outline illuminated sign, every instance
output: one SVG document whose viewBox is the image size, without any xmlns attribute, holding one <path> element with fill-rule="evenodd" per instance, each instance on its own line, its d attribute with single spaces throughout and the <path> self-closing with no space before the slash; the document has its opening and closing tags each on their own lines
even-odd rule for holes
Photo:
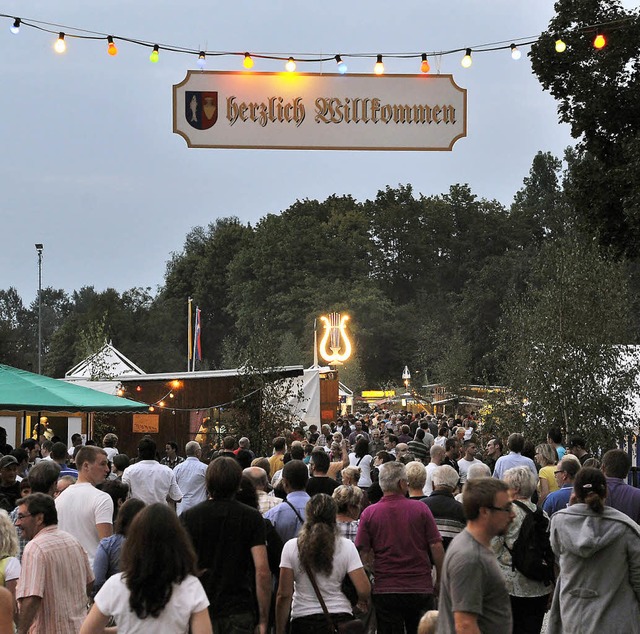
<svg viewBox="0 0 640 634">
<path fill-rule="evenodd" d="M 386 397 L 395 397 L 395 390 L 389 390 L 385 391 L 379 390 L 370 390 L 368 391 L 362 391 L 361 395 L 363 398 L 378 399 Z"/>
<path fill-rule="evenodd" d="M 352 346 L 346 331 L 346 323 L 349 319 L 349 315 L 342 315 L 339 313 L 332 313 L 328 316 L 321 316 L 320 319 L 324 325 L 325 330 L 319 345 L 319 353 L 326 362 L 330 364 L 341 364 L 349 358 L 352 350 Z"/>
<path fill-rule="evenodd" d="M 452 75 L 355 75 L 291 73 L 266 73 L 219 71 L 189 71 L 184 81 L 173 86 L 173 131 L 185 139 L 189 147 L 354 150 L 451 150 L 455 142 L 467 134 L 467 92 L 455 84 Z"/>
</svg>

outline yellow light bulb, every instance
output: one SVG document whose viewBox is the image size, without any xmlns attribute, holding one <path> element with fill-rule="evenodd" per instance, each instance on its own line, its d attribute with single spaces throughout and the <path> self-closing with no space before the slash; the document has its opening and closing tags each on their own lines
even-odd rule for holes
<svg viewBox="0 0 640 634">
<path fill-rule="evenodd" d="M 602 49 L 606 45 L 606 41 L 605 37 L 601 34 L 597 34 L 597 35 L 594 40 L 593 43 L 594 48 L 598 49 Z"/>
<path fill-rule="evenodd" d="M 286 62 L 285 67 L 286 71 L 291 73 L 295 71 L 296 69 L 296 63 L 293 57 L 289 57 L 288 61 Z"/>
<path fill-rule="evenodd" d="M 244 55 L 244 57 L 243 64 L 244 68 L 249 69 L 253 68 L 254 64 L 254 62 L 251 56 L 247 51 Z"/>
<path fill-rule="evenodd" d="M 382 59 L 382 55 L 377 55 L 377 60 L 374 66 L 374 73 L 379 76 L 384 74 L 384 65 Z"/>
<path fill-rule="evenodd" d="M 159 47 L 158 45 L 154 45 L 152 53 L 151 53 L 149 58 L 152 63 L 157 63 L 159 59 Z"/>
<path fill-rule="evenodd" d="M 461 65 L 465 68 L 469 68 L 472 64 L 471 51 L 471 49 L 466 49 L 465 55 L 464 56 L 461 61 Z"/>
<path fill-rule="evenodd" d="M 555 42 L 555 48 L 556 52 L 561 53 L 562 53 L 566 51 L 566 44 L 561 38 L 557 38 Z"/>
<path fill-rule="evenodd" d="M 65 52 L 66 50 L 65 34 L 61 32 L 58 39 L 57 40 L 54 45 L 54 49 L 57 53 L 61 54 Z"/>
</svg>

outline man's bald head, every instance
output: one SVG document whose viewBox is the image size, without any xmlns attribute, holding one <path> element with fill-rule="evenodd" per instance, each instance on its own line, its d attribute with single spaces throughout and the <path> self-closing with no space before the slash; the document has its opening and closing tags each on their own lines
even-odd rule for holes
<svg viewBox="0 0 640 634">
<path fill-rule="evenodd" d="M 266 471 L 259 467 L 254 466 L 243 469 L 243 476 L 247 477 L 253 484 L 256 490 L 266 491 L 268 486 L 268 477 Z"/>
</svg>

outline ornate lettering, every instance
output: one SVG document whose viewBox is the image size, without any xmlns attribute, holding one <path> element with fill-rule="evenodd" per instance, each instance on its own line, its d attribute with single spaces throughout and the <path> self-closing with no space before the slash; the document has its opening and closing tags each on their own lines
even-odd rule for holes
<svg viewBox="0 0 640 634">
<path fill-rule="evenodd" d="M 301 97 L 297 97 L 287 102 L 281 96 L 272 96 L 265 102 L 238 102 L 235 96 L 227 97 L 227 119 L 231 127 L 239 120 L 243 122 L 252 122 L 264 127 L 271 123 L 295 123 L 296 127 L 300 126 L 305 118 L 305 107 Z M 316 108 L 318 104 L 316 100 Z"/>
</svg>

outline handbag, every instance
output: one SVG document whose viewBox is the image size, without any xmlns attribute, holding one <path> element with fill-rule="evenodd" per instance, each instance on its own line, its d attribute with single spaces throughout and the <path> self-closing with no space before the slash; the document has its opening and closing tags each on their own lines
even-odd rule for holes
<svg viewBox="0 0 640 634">
<path fill-rule="evenodd" d="M 321 594 L 314 575 L 309 567 L 305 566 L 305 570 L 312 584 L 315 593 L 320 603 L 328 623 L 329 629 L 328 631 L 337 634 L 364 634 L 365 630 L 364 623 L 358 619 L 353 618 L 336 624 L 331 617 L 323 598 Z"/>
</svg>

